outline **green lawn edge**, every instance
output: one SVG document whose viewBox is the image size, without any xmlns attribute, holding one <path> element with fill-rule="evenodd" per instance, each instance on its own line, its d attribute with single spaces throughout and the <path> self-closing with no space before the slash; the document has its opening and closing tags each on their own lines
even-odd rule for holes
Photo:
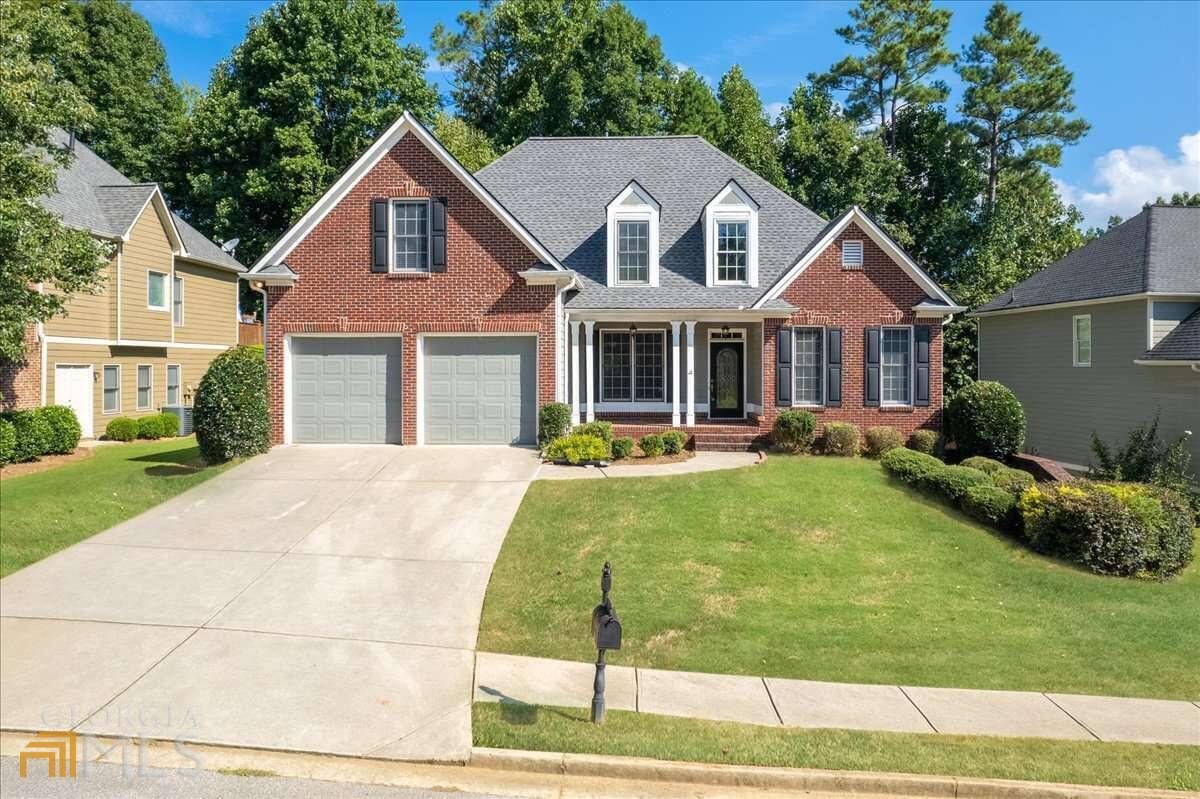
<svg viewBox="0 0 1200 799">
<path fill-rule="evenodd" d="M 1200 747 L 1193 746 L 853 731 L 849 730 L 780 728 L 679 718 L 610 710 L 603 726 L 591 725 L 587 709 L 480 702 L 473 705 L 473 740 L 476 747 L 655 758 L 661 760 L 740 765 L 864 771 L 1021 780 L 1137 788 L 1200 790 Z"/>
</svg>

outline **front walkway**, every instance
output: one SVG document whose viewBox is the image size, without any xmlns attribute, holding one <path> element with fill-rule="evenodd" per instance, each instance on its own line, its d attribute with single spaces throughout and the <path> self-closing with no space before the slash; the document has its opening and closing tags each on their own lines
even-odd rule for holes
<svg viewBox="0 0 1200 799">
<path fill-rule="evenodd" d="M 540 480 L 555 480 L 666 476 L 747 467 L 760 462 L 760 455 L 755 452 L 696 452 L 692 458 L 671 463 L 639 464 L 635 461 L 617 461 L 606 467 L 544 464 L 536 477 Z"/>
<path fill-rule="evenodd" d="M 292 446 L 257 457 L 129 521 L 0 580 L 0 729 L 56 730 L 399 759 L 464 761 L 470 756 L 473 655 L 482 603 L 492 566 L 527 486 L 540 467 L 535 451 L 505 447 L 456 448 Z"/>
<path fill-rule="evenodd" d="M 922 733 L 1005 736 L 1200 745 L 1200 702 L 1026 692 L 835 683 L 608 666 L 606 670 L 606 704 L 609 709 L 764 725 Z M 591 707 L 593 664 L 479 652 L 476 656 L 475 700 L 574 707 Z"/>
</svg>

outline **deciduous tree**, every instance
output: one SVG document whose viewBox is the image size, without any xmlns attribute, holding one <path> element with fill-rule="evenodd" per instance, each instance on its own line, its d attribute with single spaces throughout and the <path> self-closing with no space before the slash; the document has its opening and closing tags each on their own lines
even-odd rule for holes
<svg viewBox="0 0 1200 799">
<path fill-rule="evenodd" d="M 668 133 L 700 135 L 713 144 L 721 142 L 724 125 L 724 120 L 720 105 L 712 89 L 699 73 L 690 68 L 678 73 L 674 80 L 668 104 L 666 129 Z"/>
<path fill-rule="evenodd" d="M 445 112 L 440 112 L 437 116 L 433 129 L 434 135 L 447 150 L 471 172 L 475 172 L 495 160 L 499 155 L 485 134 L 462 119 Z"/>
<path fill-rule="evenodd" d="M 779 159 L 776 132 L 768 120 L 758 93 L 738 65 L 734 65 L 721 79 L 718 90 L 718 96 L 724 120 L 724 127 L 719 143 L 722 150 L 769 182 L 783 189 L 786 185 Z"/>
</svg>

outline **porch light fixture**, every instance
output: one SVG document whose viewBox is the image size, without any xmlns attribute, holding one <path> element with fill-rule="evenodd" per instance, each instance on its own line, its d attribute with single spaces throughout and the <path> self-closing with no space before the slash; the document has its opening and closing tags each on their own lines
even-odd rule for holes
<svg viewBox="0 0 1200 799">
<path fill-rule="evenodd" d="M 637 332 L 637 328 L 636 324 L 631 324 L 629 330 L 630 333 L 633 334 Z"/>
<path fill-rule="evenodd" d="M 722 328 L 722 333 L 727 335 L 730 331 L 730 327 L 728 325 L 724 325 Z"/>
</svg>

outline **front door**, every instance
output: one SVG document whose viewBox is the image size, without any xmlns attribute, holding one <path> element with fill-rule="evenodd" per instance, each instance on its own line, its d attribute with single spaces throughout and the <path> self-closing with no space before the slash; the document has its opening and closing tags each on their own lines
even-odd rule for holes
<svg viewBox="0 0 1200 799">
<path fill-rule="evenodd" d="M 744 418 L 744 342 L 740 341 L 710 341 L 709 388 L 709 418 Z"/>
<path fill-rule="evenodd" d="M 56 404 L 71 408 L 80 423 L 82 438 L 94 438 L 93 417 L 93 376 L 92 367 L 85 365 L 56 365 L 54 387 Z"/>
</svg>

